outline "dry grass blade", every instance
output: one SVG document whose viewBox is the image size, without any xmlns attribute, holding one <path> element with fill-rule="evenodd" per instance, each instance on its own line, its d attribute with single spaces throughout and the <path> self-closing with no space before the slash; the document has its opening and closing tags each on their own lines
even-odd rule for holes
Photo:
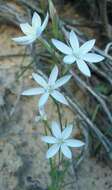
<svg viewBox="0 0 112 190">
<path fill-rule="evenodd" d="M 13 2 L 7 1 L 9 2 L 3 1 L 1 1 L 0 4 L 0 22 L 4 24 L 4 23 L 18 25 L 26 20 L 27 20 L 29 14 L 29 18 L 31 13 L 31 12 L 38 11 L 36 12 L 43 13 L 41 9 L 40 9 L 38 5 L 39 3 L 39 2 L 32 0 L 28 1 L 24 0 L 18 0 Z"/>
<path fill-rule="evenodd" d="M 106 104 L 106 103 L 100 95 L 98 95 L 95 91 L 94 92 L 90 86 L 87 86 L 89 85 L 85 83 L 87 82 L 85 82 L 79 77 L 74 73 L 76 72 L 71 71 L 72 76 L 74 77 L 79 85 L 80 88 L 85 89 L 94 96 L 101 105 L 105 112 L 111 124 L 112 124 L 112 116 L 110 111 Z"/>
</svg>

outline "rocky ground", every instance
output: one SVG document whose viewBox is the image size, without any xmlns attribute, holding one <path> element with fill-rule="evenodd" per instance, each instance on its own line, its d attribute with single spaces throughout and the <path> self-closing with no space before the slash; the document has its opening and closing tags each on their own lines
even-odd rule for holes
<svg viewBox="0 0 112 190">
<path fill-rule="evenodd" d="M 32 59 L 28 56 L 24 58 L 24 60 L 22 56 L 16 56 L 9 57 L 8 54 L 21 54 L 25 51 L 24 47 L 18 46 L 11 41 L 11 37 L 15 36 L 18 32 L 17 29 L 13 28 L 9 26 L 2 26 L 0 29 L 0 190 L 37 190 L 39 186 L 45 188 L 49 181 L 49 174 L 48 176 L 49 169 L 48 162 L 45 158 L 45 146 L 40 140 L 40 136 L 43 132 L 41 123 L 35 123 L 35 117 L 37 114 L 37 107 L 38 97 L 22 97 L 19 95 L 22 89 L 30 87 L 34 85 L 34 83 L 31 78 L 31 71 L 27 72 L 22 79 L 17 82 L 17 75 L 20 71 L 21 67 L 25 66 L 29 64 Z M 71 185 L 66 186 L 66 190 L 73 190 L 77 189 L 77 185 L 79 186 L 79 190 L 112 190 L 112 170 L 105 163 L 98 159 L 94 158 L 88 158 L 87 156 L 77 172 L 77 180 L 71 169 L 70 173 L 66 177 L 65 181 L 69 183 L 72 175 L 72 180 Z M 56 108 L 50 100 L 46 108 L 49 114 L 49 121 L 57 117 Z M 63 117 L 70 121 L 74 119 L 74 115 L 66 108 L 62 108 Z"/>
</svg>

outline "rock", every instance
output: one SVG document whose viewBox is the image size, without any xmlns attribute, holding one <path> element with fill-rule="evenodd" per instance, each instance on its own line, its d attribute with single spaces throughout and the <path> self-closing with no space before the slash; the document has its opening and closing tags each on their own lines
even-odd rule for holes
<svg viewBox="0 0 112 190">
<path fill-rule="evenodd" d="M 13 190 L 17 187 L 18 183 L 18 181 L 17 174 L 19 170 L 22 166 L 22 162 L 21 158 L 17 155 L 16 151 L 13 145 L 9 143 L 5 143 L 1 142 L 0 145 L 0 190 Z"/>
</svg>

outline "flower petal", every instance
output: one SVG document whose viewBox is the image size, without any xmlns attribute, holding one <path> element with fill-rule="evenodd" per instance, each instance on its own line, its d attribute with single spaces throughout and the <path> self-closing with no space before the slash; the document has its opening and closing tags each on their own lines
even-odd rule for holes
<svg viewBox="0 0 112 190">
<path fill-rule="evenodd" d="M 62 137 L 64 140 L 68 138 L 71 134 L 72 133 L 73 125 L 69 125 L 63 130 L 62 135 Z"/>
<path fill-rule="evenodd" d="M 75 56 L 71 55 L 68 55 L 63 58 L 63 62 L 66 64 L 71 64 L 75 62 L 76 60 Z"/>
<path fill-rule="evenodd" d="M 64 144 L 61 145 L 61 150 L 65 157 L 69 158 L 70 160 L 72 158 L 72 154 L 70 149 Z"/>
<path fill-rule="evenodd" d="M 48 81 L 49 85 L 53 85 L 55 82 L 57 78 L 58 74 L 58 67 L 56 66 L 54 66 L 53 71 L 52 69 L 49 79 L 49 83 Z"/>
<path fill-rule="evenodd" d="M 79 148 L 78 147 L 84 146 L 84 143 L 82 141 L 73 139 L 70 139 L 66 140 L 66 142 L 67 146 Z"/>
<path fill-rule="evenodd" d="M 56 81 L 56 82 L 54 86 L 55 89 L 58 88 L 68 82 L 72 76 L 71 75 L 67 75 L 63 77 L 62 77 Z"/>
<path fill-rule="evenodd" d="M 64 96 L 62 96 L 64 95 L 59 92 L 60 91 L 54 90 L 51 94 L 52 97 L 58 101 L 66 105 L 68 105 L 68 103 Z"/>
<path fill-rule="evenodd" d="M 43 107 L 39 107 L 39 113 L 40 117 L 39 115 L 41 121 L 46 121 L 47 119 L 47 115 L 45 111 L 44 106 Z"/>
<path fill-rule="evenodd" d="M 22 92 L 22 95 L 30 96 L 33 95 L 38 95 L 44 93 L 45 90 L 42 88 L 31 88 L 33 89 L 29 89 Z"/>
<path fill-rule="evenodd" d="M 51 146 L 48 150 L 46 154 L 46 158 L 48 159 L 52 157 L 59 151 L 60 145 L 58 144 L 54 144 L 56 145 Z"/>
<path fill-rule="evenodd" d="M 48 12 L 43 23 L 41 27 L 41 31 L 43 31 L 46 27 L 48 23 L 49 17 L 49 15 Z"/>
<path fill-rule="evenodd" d="M 39 108 L 43 107 L 47 101 L 49 97 L 49 95 L 50 94 L 46 93 L 42 95 L 39 100 Z"/>
<path fill-rule="evenodd" d="M 88 53 L 84 55 L 83 59 L 88 62 L 92 63 L 93 62 L 94 63 L 102 61 L 104 58 L 103 56 L 93 53 Z"/>
<path fill-rule="evenodd" d="M 53 137 L 49 136 L 44 136 L 40 139 L 42 139 L 43 142 L 44 140 L 44 142 L 49 144 L 53 144 L 57 142 L 57 139 Z"/>
<path fill-rule="evenodd" d="M 55 47 L 60 51 L 65 54 L 70 55 L 68 54 L 72 54 L 72 49 L 64 43 L 58 40 L 54 39 L 52 39 L 52 42 Z"/>
<path fill-rule="evenodd" d="M 35 30 L 36 29 L 41 26 L 41 19 L 38 13 L 34 12 L 32 19 L 32 26 Z"/>
<path fill-rule="evenodd" d="M 47 120 L 47 115 L 45 111 L 44 107 L 39 107 L 39 113 L 40 115 L 43 120 Z"/>
<path fill-rule="evenodd" d="M 77 60 L 77 64 L 80 71 L 85 75 L 89 77 L 91 76 L 90 70 L 87 64 L 82 60 Z"/>
<path fill-rule="evenodd" d="M 12 39 L 12 40 L 21 45 L 26 45 L 30 44 L 34 41 L 36 40 L 36 36 L 32 35 L 28 36 L 24 36 L 13 38 Z"/>
<path fill-rule="evenodd" d="M 43 87 L 46 87 L 47 85 L 47 83 L 45 79 L 39 75 L 35 73 L 32 73 L 32 76 L 37 83 Z"/>
<path fill-rule="evenodd" d="M 95 43 L 95 39 L 91 40 L 90 40 L 86 42 L 81 46 L 79 50 L 80 54 L 82 54 L 82 55 L 90 51 L 93 47 Z"/>
<path fill-rule="evenodd" d="M 22 23 L 24 24 L 20 24 L 20 27 L 24 34 L 28 35 L 31 34 L 33 29 L 32 28 L 28 23 Z"/>
<path fill-rule="evenodd" d="M 78 39 L 76 35 L 72 30 L 70 33 L 70 44 L 74 51 L 80 50 L 79 49 L 79 43 Z"/>
<path fill-rule="evenodd" d="M 60 137 L 61 139 L 61 132 L 59 124 L 57 122 L 53 121 L 51 126 L 52 132 L 55 137 L 59 139 Z"/>
</svg>

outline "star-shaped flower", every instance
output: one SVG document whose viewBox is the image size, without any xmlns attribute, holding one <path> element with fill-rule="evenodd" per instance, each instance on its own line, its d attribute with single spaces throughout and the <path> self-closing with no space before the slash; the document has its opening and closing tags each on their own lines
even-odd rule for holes
<svg viewBox="0 0 112 190">
<path fill-rule="evenodd" d="M 51 128 L 53 136 L 44 136 L 42 137 L 42 141 L 43 141 L 49 144 L 53 144 L 48 150 L 46 154 L 47 159 L 51 158 L 52 157 L 60 150 L 61 150 L 61 151 L 64 155 L 66 157 L 70 159 L 72 158 L 72 154 L 70 148 L 68 147 L 73 147 L 78 148 L 83 146 L 85 144 L 82 141 L 74 139 L 69 139 L 69 137 L 71 134 L 73 126 L 71 125 L 69 125 L 61 132 L 59 124 L 56 122 L 52 122 Z"/>
<path fill-rule="evenodd" d="M 43 107 L 47 101 L 49 97 L 50 96 L 57 100 L 58 101 L 66 105 L 68 105 L 68 103 L 66 99 L 65 98 L 62 93 L 60 93 L 57 89 L 63 85 L 68 82 L 71 77 L 71 75 L 67 75 L 57 80 L 58 74 L 58 67 L 56 66 L 54 66 L 53 70 L 51 72 L 49 79 L 45 79 L 45 78 L 35 73 L 32 74 L 33 77 L 36 82 L 41 86 L 43 86 L 38 88 L 33 88 L 25 91 L 21 94 L 24 95 L 28 96 L 33 95 L 37 95 L 42 94 L 42 95 L 39 101 L 39 108 Z"/>
<path fill-rule="evenodd" d="M 73 31 L 71 31 L 69 37 L 69 41 L 70 45 L 66 45 L 66 44 L 58 40 L 54 39 L 52 39 L 52 42 L 57 49 L 66 55 L 63 60 L 64 63 L 67 64 L 71 64 L 76 62 L 79 69 L 83 74 L 89 77 L 91 76 L 91 73 L 89 68 L 86 62 L 93 63 L 94 61 L 94 63 L 102 61 L 105 58 L 97 54 L 93 53 L 88 53 L 93 47 L 95 43 L 95 40 L 90 40 L 86 42 L 80 47 L 79 48 L 79 43 L 78 39 L 76 35 Z"/>
<path fill-rule="evenodd" d="M 48 22 L 49 17 L 48 12 L 45 19 L 42 25 L 41 20 L 41 19 L 39 15 L 35 12 L 34 13 L 32 19 L 32 25 L 31 25 L 27 23 L 20 24 L 20 27 L 22 31 L 25 35 L 26 36 L 24 36 L 13 38 L 12 39 L 19 44 L 24 45 L 32 44 L 37 38 L 39 38 L 46 27 Z"/>
</svg>

